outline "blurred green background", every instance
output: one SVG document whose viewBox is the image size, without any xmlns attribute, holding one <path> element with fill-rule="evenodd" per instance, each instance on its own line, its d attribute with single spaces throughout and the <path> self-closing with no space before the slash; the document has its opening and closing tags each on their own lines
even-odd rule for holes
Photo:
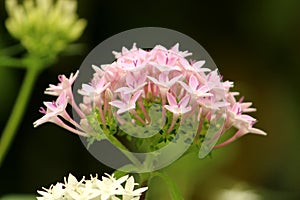
<svg viewBox="0 0 300 200">
<path fill-rule="evenodd" d="M 180 1 L 89 1 L 79 0 L 79 16 L 88 19 L 88 27 L 79 41 L 87 45 L 81 56 L 64 56 L 53 66 L 44 71 L 38 79 L 24 117 L 12 146 L 0 170 L 0 196 L 12 193 L 34 193 L 43 186 L 47 186 L 60 180 L 70 172 L 78 177 L 112 171 L 92 157 L 81 143 L 79 138 L 52 124 L 47 124 L 34 129 L 32 123 L 42 115 L 37 112 L 43 101 L 53 99 L 42 93 L 48 84 L 57 82 L 57 75 L 64 73 L 69 74 L 76 71 L 85 57 L 98 43 L 115 34 L 128 29 L 146 26 L 155 26 L 173 29 L 188 35 L 200 43 L 208 52 L 214 60 L 225 80 L 229 79 L 235 81 L 235 87 L 248 101 L 252 101 L 258 111 L 252 115 L 258 119 L 257 127 L 269 133 L 267 137 L 248 135 L 228 146 L 214 151 L 211 158 L 199 160 L 194 154 L 174 164 L 166 170 L 179 186 L 186 199 L 215 199 L 218 192 L 240 185 L 245 189 L 254 191 L 264 199 L 300 199 L 300 147 L 299 118 L 298 114 L 300 98 L 299 91 L 300 59 L 300 0 L 226 1 L 194 1 L 190 0 Z M 19 69 L 0 68 L 0 130 L 2 130 L 9 115 L 25 72 Z M 13 44 L 17 42 L 9 36 L 4 27 L 6 16 L 3 0 L 0 0 L 0 46 Z M 160 180 L 153 180 L 153 186 L 150 190 L 153 199 L 167 199 L 165 186 L 160 184 Z"/>
</svg>

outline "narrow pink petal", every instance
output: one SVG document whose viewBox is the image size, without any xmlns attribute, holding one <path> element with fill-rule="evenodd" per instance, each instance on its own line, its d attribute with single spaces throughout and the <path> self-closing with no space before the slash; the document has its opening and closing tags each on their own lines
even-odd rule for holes
<svg viewBox="0 0 300 200">
<path fill-rule="evenodd" d="M 183 97 L 180 101 L 178 105 L 182 108 L 185 108 L 189 102 L 190 98 L 190 95 L 187 95 Z"/>
<path fill-rule="evenodd" d="M 109 102 L 109 104 L 118 108 L 123 108 L 127 106 L 124 104 L 125 103 L 119 100 L 115 100 L 111 102 Z"/>
<path fill-rule="evenodd" d="M 105 83 L 105 79 L 103 76 L 99 81 L 97 85 L 97 89 L 98 87 L 100 89 L 101 87 L 102 89 Z"/>
<path fill-rule="evenodd" d="M 135 77 L 130 73 L 128 73 L 126 77 L 126 82 L 129 87 L 133 87 L 135 82 Z"/>
<path fill-rule="evenodd" d="M 174 66 L 175 65 L 177 60 L 177 56 L 174 56 L 170 55 L 168 61 L 168 65 L 170 66 Z"/>
<path fill-rule="evenodd" d="M 207 61 L 203 60 L 201 60 L 196 62 L 193 64 L 193 68 L 194 67 L 199 70 L 205 63 Z"/>
<path fill-rule="evenodd" d="M 240 114 L 240 118 L 243 120 L 250 122 L 254 122 L 257 120 L 249 115 L 242 114 L 241 116 Z"/>
<path fill-rule="evenodd" d="M 147 77 L 146 74 L 141 74 L 143 75 L 139 75 L 138 78 L 137 83 L 140 85 L 144 84 L 146 80 Z"/>
<path fill-rule="evenodd" d="M 181 81 L 178 81 L 178 82 L 187 92 L 192 93 L 193 93 L 193 92 L 189 86 L 185 83 Z"/>
<path fill-rule="evenodd" d="M 68 102 L 67 95 L 66 97 L 66 93 L 64 90 L 57 99 L 56 101 L 56 105 L 61 106 L 62 105 L 66 106 Z"/>
<path fill-rule="evenodd" d="M 164 52 L 161 51 L 157 53 L 157 62 L 161 65 L 165 65 L 166 63 L 166 56 Z"/>
<path fill-rule="evenodd" d="M 132 89 L 128 87 L 122 87 L 117 89 L 116 88 L 115 93 L 121 92 L 122 93 L 128 94 L 128 92 L 132 91 Z"/>
<path fill-rule="evenodd" d="M 175 77 L 169 81 L 168 86 L 170 87 L 182 78 L 182 75 L 178 75 L 180 76 Z"/>
<path fill-rule="evenodd" d="M 168 81 L 168 75 L 164 73 L 161 73 L 159 76 L 159 82 L 162 83 L 167 83 Z"/>
<path fill-rule="evenodd" d="M 80 89 L 79 88 L 78 93 L 82 95 L 89 96 L 90 94 L 90 93 L 94 92 L 95 89 L 91 86 L 87 84 L 82 84 L 82 89 Z"/>
<path fill-rule="evenodd" d="M 176 113 L 176 111 L 175 111 L 173 106 L 167 105 L 163 106 L 168 110 L 173 113 Z"/>
<path fill-rule="evenodd" d="M 73 77 L 73 73 L 71 73 L 69 80 L 70 85 L 72 85 L 76 79 L 79 73 L 79 71 L 78 69 Z"/>
<path fill-rule="evenodd" d="M 194 75 L 191 75 L 189 79 L 189 86 L 194 90 L 196 90 L 199 84 L 198 80 L 197 79 Z"/>
<path fill-rule="evenodd" d="M 117 113 L 118 115 L 126 112 L 130 109 L 126 108 L 121 108 L 119 109 L 118 109 Z"/>
<path fill-rule="evenodd" d="M 43 102 L 43 103 L 47 108 L 48 109 L 52 111 L 56 110 L 57 108 L 57 106 L 52 103 L 54 102 Z"/>
<path fill-rule="evenodd" d="M 124 103 L 128 104 L 130 102 L 131 94 L 129 94 L 121 93 L 121 99 Z"/>
<path fill-rule="evenodd" d="M 191 106 L 187 107 L 182 108 L 182 114 L 189 112 L 191 110 Z"/>
<path fill-rule="evenodd" d="M 179 52 L 179 43 L 176 43 L 170 50 L 176 53 Z"/>
<path fill-rule="evenodd" d="M 129 51 L 126 47 L 122 47 L 122 55 L 124 55 L 128 53 Z"/>
<path fill-rule="evenodd" d="M 249 131 L 251 133 L 262 135 L 267 135 L 267 133 L 259 129 L 255 128 L 250 128 Z"/>
<path fill-rule="evenodd" d="M 140 90 L 136 92 L 135 92 L 133 96 L 130 101 L 133 103 L 135 103 L 139 97 L 142 93 L 144 91 Z"/>
<path fill-rule="evenodd" d="M 177 102 L 175 97 L 170 93 L 168 91 L 167 96 L 167 97 L 169 104 L 169 105 L 173 106 L 177 106 Z"/>
<path fill-rule="evenodd" d="M 156 79 L 152 77 L 148 76 L 146 77 L 151 80 L 153 83 L 157 84 L 161 83 Z"/>
</svg>

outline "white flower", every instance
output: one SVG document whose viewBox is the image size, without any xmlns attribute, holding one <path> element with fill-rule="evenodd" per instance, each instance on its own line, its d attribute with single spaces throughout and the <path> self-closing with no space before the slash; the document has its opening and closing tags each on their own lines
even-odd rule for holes
<svg viewBox="0 0 300 200">
<path fill-rule="evenodd" d="M 261 196 L 254 191 L 250 189 L 243 188 L 243 186 L 242 185 L 238 185 L 234 187 L 235 188 L 221 190 L 218 194 L 215 199 L 218 200 L 260 200 L 262 199 Z"/>
<path fill-rule="evenodd" d="M 134 177 L 126 175 L 118 179 L 115 178 L 114 175 L 110 175 L 106 174 L 107 177 L 103 176 L 101 181 L 97 177 L 97 175 L 89 180 L 85 180 L 84 176 L 79 182 L 72 174 L 69 174 L 68 179 L 65 178 L 65 183 L 58 183 L 55 185 L 51 185 L 49 189 L 43 188 L 44 191 L 36 191 L 42 196 L 36 198 L 39 200 L 122 200 L 138 200 L 142 193 L 146 191 L 149 188 L 145 187 L 134 190 L 134 187 L 139 184 L 134 182 Z"/>
<path fill-rule="evenodd" d="M 125 185 L 125 193 L 127 193 L 123 195 L 123 200 L 132 200 L 139 199 L 139 197 L 142 193 L 148 189 L 149 188 L 145 187 L 134 190 L 134 186 L 139 184 L 134 182 L 134 180 L 133 176 L 132 176 L 128 178 Z"/>
</svg>

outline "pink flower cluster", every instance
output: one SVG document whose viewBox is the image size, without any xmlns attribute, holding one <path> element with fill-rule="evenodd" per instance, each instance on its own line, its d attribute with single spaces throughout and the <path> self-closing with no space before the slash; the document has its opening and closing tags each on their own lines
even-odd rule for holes
<svg viewBox="0 0 300 200">
<path fill-rule="evenodd" d="M 78 71 L 73 77 L 72 73 L 69 79 L 63 75 L 59 77 L 60 83 L 57 85 L 51 85 L 46 90 L 46 94 L 58 96 L 56 102 L 44 102 L 47 109 L 41 108 L 41 112 L 45 115 L 34 123 L 35 127 L 46 122 L 52 122 L 77 134 L 83 136 L 90 137 L 96 134 L 89 126 L 89 121 L 87 117 L 96 110 L 99 114 L 99 122 L 102 126 L 102 128 L 106 128 L 107 120 L 117 119 L 118 123 L 122 123 L 120 116 L 124 113 L 129 112 L 132 117 L 131 123 L 142 125 L 148 125 L 151 121 L 148 104 L 152 102 L 158 103 L 162 105 L 162 120 L 166 117 L 168 113 L 172 113 L 172 120 L 168 122 L 169 126 L 167 134 L 171 131 L 176 123 L 182 116 L 187 115 L 192 112 L 198 112 L 199 116 L 197 121 L 200 131 L 204 120 L 211 120 L 212 114 L 222 110 L 226 118 L 224 124 L 221 128 L 220 135 L 224 134 L 229 128 L 234 127 L 237 131 L 230 139 L 216 146 L 216 148 L 223 146 L 248 133 L 253 133 L 263 135 L 267 135 L 263 131 L 252 127 L 256 123 L 256 119 L 244 113 L 255 111 L 250 102 L 243 102 L 243 98 L 237 101 L 235 97 L 240 93 L 229 91 L 233 86 L 233 82 L 227 81 L 223 82 L 217 70 L 212 70 L 203 67 L 206 61 L 190 61 L 186 59 L 192 53 L 179 51 L 178 43 L 169 50 L 159 44 L 149 51 L 134 46 L 129 50 L 123 46 L 122 52 L 113 52 L 116 59 L 113 63 L 105 65 L 98 66 L 92 66 L 95 72 L 90 83 L 82 85 L 82 88 L 77 92 L 83 96 L 83 101 L 79 106 L 75 103 L 71 87 L 78 74 Z M 67 104 L 70 104 L 81 118 L 80 123 L 75 122 L 65 111 Z M 71 126 L 66 124 L 64 121 L 68 121 Z"/>
</svg>

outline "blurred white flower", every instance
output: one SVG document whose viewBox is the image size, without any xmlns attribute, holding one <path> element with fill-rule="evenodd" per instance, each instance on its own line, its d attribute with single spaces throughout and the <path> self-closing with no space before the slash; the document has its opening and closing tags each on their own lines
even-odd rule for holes
<svg viewBox="0 0 300 200">
<path fill-rule="evenodd" d="M 215 200 L 262 200 L 261 196 L 257 194 L 254 190 L 248 189 L 241 185 L 237 185 L 231 189 L 225 189 L 219 192 Z"/>
</svg>

